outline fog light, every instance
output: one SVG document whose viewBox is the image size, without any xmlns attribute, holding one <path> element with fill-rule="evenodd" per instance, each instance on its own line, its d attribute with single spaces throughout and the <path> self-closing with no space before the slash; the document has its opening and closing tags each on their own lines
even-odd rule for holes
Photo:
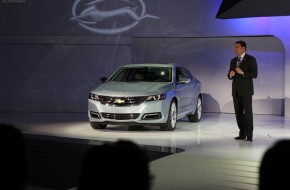
<svg viewBox="0 0 290 190">
<path fill-rule="evenodd" d="M 101 119 L 101 117 L 99 113 L 97 112 L 90 111 L 90 114 L 92 118 Z"/>
<path fill-rule="evenodd" d="M 161 117 L 161 113 L 159 112 L 155 112 L 157 113 L 148 113 L 144 114 L 142 118 L 143 120 L 147 120 L 160 119 Z"/>
</svg>

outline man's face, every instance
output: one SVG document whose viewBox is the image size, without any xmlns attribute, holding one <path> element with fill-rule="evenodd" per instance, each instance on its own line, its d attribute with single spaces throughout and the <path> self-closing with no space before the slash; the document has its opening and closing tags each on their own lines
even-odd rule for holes
<svg viewBox="0 0 290 190">
<path fill-rule="evenodd" d="M 242 47 L 241 45 L 237 43 L 237 44 L 234 45 L 234 49 L 237 56 L 241 56 L 245 51 L 245 47 Z"/>
</svg>

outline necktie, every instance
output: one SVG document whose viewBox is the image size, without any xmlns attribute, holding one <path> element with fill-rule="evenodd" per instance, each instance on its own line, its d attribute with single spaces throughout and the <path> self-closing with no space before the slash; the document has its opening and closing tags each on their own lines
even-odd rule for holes
<svg viewBox="0 0 290 190">
<path fill-rule="evenodd" d="M 239 67 L 241 62 L 241 57 L 238 57 L 237 63 L 237 67 Z"/>
</svg>

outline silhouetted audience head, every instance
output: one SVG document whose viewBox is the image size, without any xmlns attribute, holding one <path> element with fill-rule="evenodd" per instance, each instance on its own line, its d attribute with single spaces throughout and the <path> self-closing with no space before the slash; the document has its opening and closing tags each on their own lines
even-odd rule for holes
<svg viewBox="0 0 290 190">
<path fill-rule="evenodd" d="M 96 146 L 89 150 L 85 156 L 83 161 L 82 170 L 79 183 L 78 190 L 93 190 L 97 189 L 100 190 L 104 189 L 109 190 L 115 190 L 119 189 L 130 190 L 148 190 L 150 185 L 150 174 L 149 170 L 147 157 L 144 151 L 135 144 L 131 142 L 125 141 L 119 141 L 114 144 L 107 144 L 100 146 Z"/>
<path fill-rule="evenodd" d="M 274 146 L 267 150 L 263 157 L 262 162 L 260 168 L 260 179 L 259 190 L 289 190 L 290 188 L 290 140 L 282 140 L 278 142 L 274 145 Z"/>
<path fill-rule="evenodd" d="M 0 162 L 1 168 L 0 166 L 1 178 L 1 184 L 0 182 L 1 187 L 5 187 L 10 190 L 20 190 L 25 188 L 28 178 L 28 165 L 26 157 L 25 147 L 24 142 L 24 138 L 21 132 L 17 129 L 10 125 L 4 124 L 0 124 L 0 147 L 1 151 Z"/>
</svg>

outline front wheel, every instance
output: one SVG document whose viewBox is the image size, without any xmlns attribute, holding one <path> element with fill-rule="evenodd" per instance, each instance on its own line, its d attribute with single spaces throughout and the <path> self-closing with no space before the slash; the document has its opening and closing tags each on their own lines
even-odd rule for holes
<svg viewBox="0 0 290 190">
<path fill-rule="evenodd" d="M 94 122 L 90 122 L 91 127 L 94 129 L 104 129 L 108 126 L 105 124 L 101 124 Z"/>
<path fill-rule="evenodd" d="M 199 122 L 201 120 L 202 114 L 202 101 L 200 96 L 199 95 L 197 102 L 197 104 L 196 109 L 194 114 L 192 114 L 188 115 L 188 118 L 190 122 Z"/>
<path fill-rule="evenodd" d="M 172 99 L 169 109 L 168 118 L 166 123 L 164 125 L 160 126 L 161 130 L 164 131 L 173 131 L 175 129 L 177 121 L 177 109 L 176 102 L 173 100 Z"/>
</svg>

